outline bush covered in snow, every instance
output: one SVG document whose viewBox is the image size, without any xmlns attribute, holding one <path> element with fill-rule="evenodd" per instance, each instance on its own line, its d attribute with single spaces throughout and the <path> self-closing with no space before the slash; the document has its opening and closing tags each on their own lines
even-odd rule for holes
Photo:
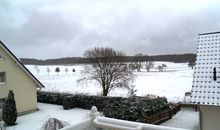
<svg viewBox="0 0 220 130">
<path fill-rule="evenodd" d="M 85 109 L 91 109 L 92 106 L 96 106 L 97 107 L 99 111 L 101 111 L 108 105 L 106 104 L 111 104 L 116 102 L 120 104 L 123 104 L 121 103 L 125 101 L 129 98 L 115 97 L 98 96 L 76 95 L 72 95 L 70 96 L 66 96 L 63 101 L 63 105 L 64 109 L 70 109 L 76 107 L 82 108 Z"/>
<path fill-rule="evenodd" d="M 126 120 L 133 121 L 144 122 L 147 116 L 151 116 L 152 115 L 168 109 L 170 108 L 166 98 L 158 98 L 152 99 L 141 97 L 130 98 L 114 97 L 95 96 L 79 95 L 70 95 L 72 96 L 68 96 L 64 97 L 63 101 L 63 105 L 64 109 L 70 109 L 76 107 L 77 107 L 85 109 L 89 109 L 93 106 L 95 106 L 100 110 L 98 111 L 102 111 L 105 116 L 113 118 Z"/>
<path fill-rule="evenodd" d="M 55 118 L 51 118 L 46 121 L 41 129 L 42 130 L 58 130 L 70 125 L 68 122 L 59 120 Z"/>
<path fill-rule="evenodd" d="M 38 92 L 38 101 L 40 102 L 56 104 L 60 105 L 63 104 L 63 108 L 66 109 L 71 109 L 76 107 L 86 109 L 91 109 L 92 105 L 97 107 L 99 111 L 102 111 L 104 115 L 108 117 L 120 119 L 133 121 L 144 122 L 147 116 L 151 116 L 152 115 L 168 109 L 170 108 L 166 98 L 162 98 L 158 97 L 153 99 L 151 99 L 144 97 L 135 97 L 131 98 L 115 97 L 95 96 L 83 95 L 76 95 L 64 93 L 42 92 Z"/>
<path fill-rule="evenodd" d="M 51 92 L 39 91 L 37 94 L 37 98 L 38 102 L 47 103 L 61 105 L 63 104 L 63 98 L 66 96 L 71 95 L 67 93 Z"/>
<path fill-rule="evenodd" d="M 5 103 L 3 107 L 2 114 L 2 118 L 6 125 L 10 126 L 15 125 L 15 123 L 17 119 L 17 114 L 16 103 L 14 98 L 14 94 L 12 90 L 10 90 L 8 94 L 8 98 L 6 98 Z"/>
<path fill-rule="evenodd" d="M 109 104 L 104 108 L 103 113 L 106 116 L 112 118 L 114 118 L 126 120 L 140 122 L 145 122 L 146 118 L 147 117 L 165 110 L 169 109 L 169 104 L 168 104 L 166 99 L 164 98 L 149 99 L 139 98 L 134 99 L 136 100 L 131 100 L 129 99 L 121 104 L 115 103 Z"/>
</svg>

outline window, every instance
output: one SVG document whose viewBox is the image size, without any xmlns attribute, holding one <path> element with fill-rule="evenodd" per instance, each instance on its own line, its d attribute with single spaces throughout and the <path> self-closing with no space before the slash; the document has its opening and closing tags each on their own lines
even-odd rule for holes
<svg viewBox="0 0 220 130">
<path fill-rule="evenodd" d="M 3 99 L 0 99 L 0 109 L 2 109 L 5 101 L 5 98 L 1 98 Z"/>
<path fill-rule="evenodd" d="M 4 59 L 3 58 L 1 54 L 0 55 L 0 60 Z"/>
<path fill-rule="evenodd" d="M 0 72 L 0 84 L 5 83 L 5 72 Z"/>
</svg>

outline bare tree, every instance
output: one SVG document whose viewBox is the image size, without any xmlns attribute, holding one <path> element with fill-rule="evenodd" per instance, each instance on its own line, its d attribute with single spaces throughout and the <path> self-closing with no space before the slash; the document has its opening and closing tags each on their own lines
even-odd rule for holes
<svg viewBox="0 0 220 130">
<path fill-rule="evenodd" d="M 123 63 L 125 54 L 119 51 L 115 51 L 114 49 L 110 48 L 92 48 L 94 49 L 86 50 L 84 53 L 84 57 L 87 58 L 88 62 L 92 64 L 90 65 L 86 65 L 82 75 L 86 76 L 82 79 L 87 80 L 93 80 L 99 83 L 102 88 L 102 94 L 103 96 L 107 96 L 109 92 L 113 89 L 118 88 L 125 88 L 129 89 L 130 84 L 133 80 L 134 76 L 132 72 L 128 69 L 127 65 Z"/>
<path fill-rule="evenodd" d="M 136 95 L 137 90 L 135 89 L 135 85 L 131 85 L 131 86 L 128 93 L 129 97 L 135 97 Z"/>
<path fill-rule="evenodd" d="M 69 71 L 68 68 L 65 68 L 66 76 L 68 72 Z"/>
<path fill-rule="evenodd" d="M 48 68 L 47 66 L 47 70 L 46 70 L 49 76 L 50 70 L 49 66 Z"/>
<path fill-rule="evenodd" d="M 135 60 L 134 65 L 135 69 L 139 72 L 141 71 L 142 66 L 142 62 L 144 58 L 143 55 L 144 57 L 144 55 L 140 53 L 135 55 L 135 59 L 133 60 Z"/>
<path fill-rule="evenodd" d="M 34 67 L 36 70 L 38 74 L 39 77 L 40 70 L 36 64 Z"/>
<path fill-rule="evenodd" d="M 158 67 L 158 71 L 161 72 L 165 71 L 164 70 L 164 67 L 160 65 Z"/>
<path fill-rule="evenodd" d="M 165 64 L 161 64 L 163 65 L 160 65 L 157 67 L 159 72 L 163 72 L 167 70 L 165 68 L 168 66 Z"/>
<path fill-rule="evenodd" d="M 188 64 L 188 67 L 191 67 L 193 69 L 196 64 L 194 60 L 190 60 Z"/>
<path fill-rule="evenodd" d="M 131 63 L 128 65 L 129 69 L 129 70 L 133 71 L 137 68 L 135 68 L 135 64 L 133 63 Z"/>
<path fill-rule="evenodd" d="M 150 68 L 151 70 L 154 66 L 154 65 L 152 61 L 147 61 L 149 62 L 145 62 L 145 65 L 147 72 L 150 72 Z"/>
</svg>

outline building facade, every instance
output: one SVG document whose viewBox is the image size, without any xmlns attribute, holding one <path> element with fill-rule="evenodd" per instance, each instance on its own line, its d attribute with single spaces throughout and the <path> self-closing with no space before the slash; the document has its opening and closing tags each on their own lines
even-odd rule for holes
<svg viewBox="0 0 220 130">
<path fill-rule="evenodd" d="M 196 63 L 194 73 L 192 89 L 190 102 L 199 105 L 200 115 L 200 129 L 203 130 L 219 130 L 220 126 L 220 123 L 218 123 L 218 119 L 220 119 L 220 65 L 220 32 L 211 32 L 209 33 L 205 33 L 199 34 L 198 38 L 197 53 Z"/>
<path fill-rule="evenodd" d="M 7 97 L 9 90 L 13 90 L 15 97 L 16 105 L 18 113 L 21 114 L 32 111 L 37 109 L 37 90 L 43 86 L 19 60 L 19 59 L 15 57 L 11 51 L 0 41 L 0 110 L 2 109 L 4 100 Z"/>
</svg>

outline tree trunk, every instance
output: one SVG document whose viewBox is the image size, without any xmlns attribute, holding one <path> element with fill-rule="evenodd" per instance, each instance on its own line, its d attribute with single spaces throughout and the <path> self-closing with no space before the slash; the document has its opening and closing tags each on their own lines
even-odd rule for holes
<svg viewBox="0 0 220 130">
<path fill-rule="evenodd" d="M 107 96 L 108 95 L 108 91 L 105 89 L 103 89 L 103 96 Z"/>
</svg>

